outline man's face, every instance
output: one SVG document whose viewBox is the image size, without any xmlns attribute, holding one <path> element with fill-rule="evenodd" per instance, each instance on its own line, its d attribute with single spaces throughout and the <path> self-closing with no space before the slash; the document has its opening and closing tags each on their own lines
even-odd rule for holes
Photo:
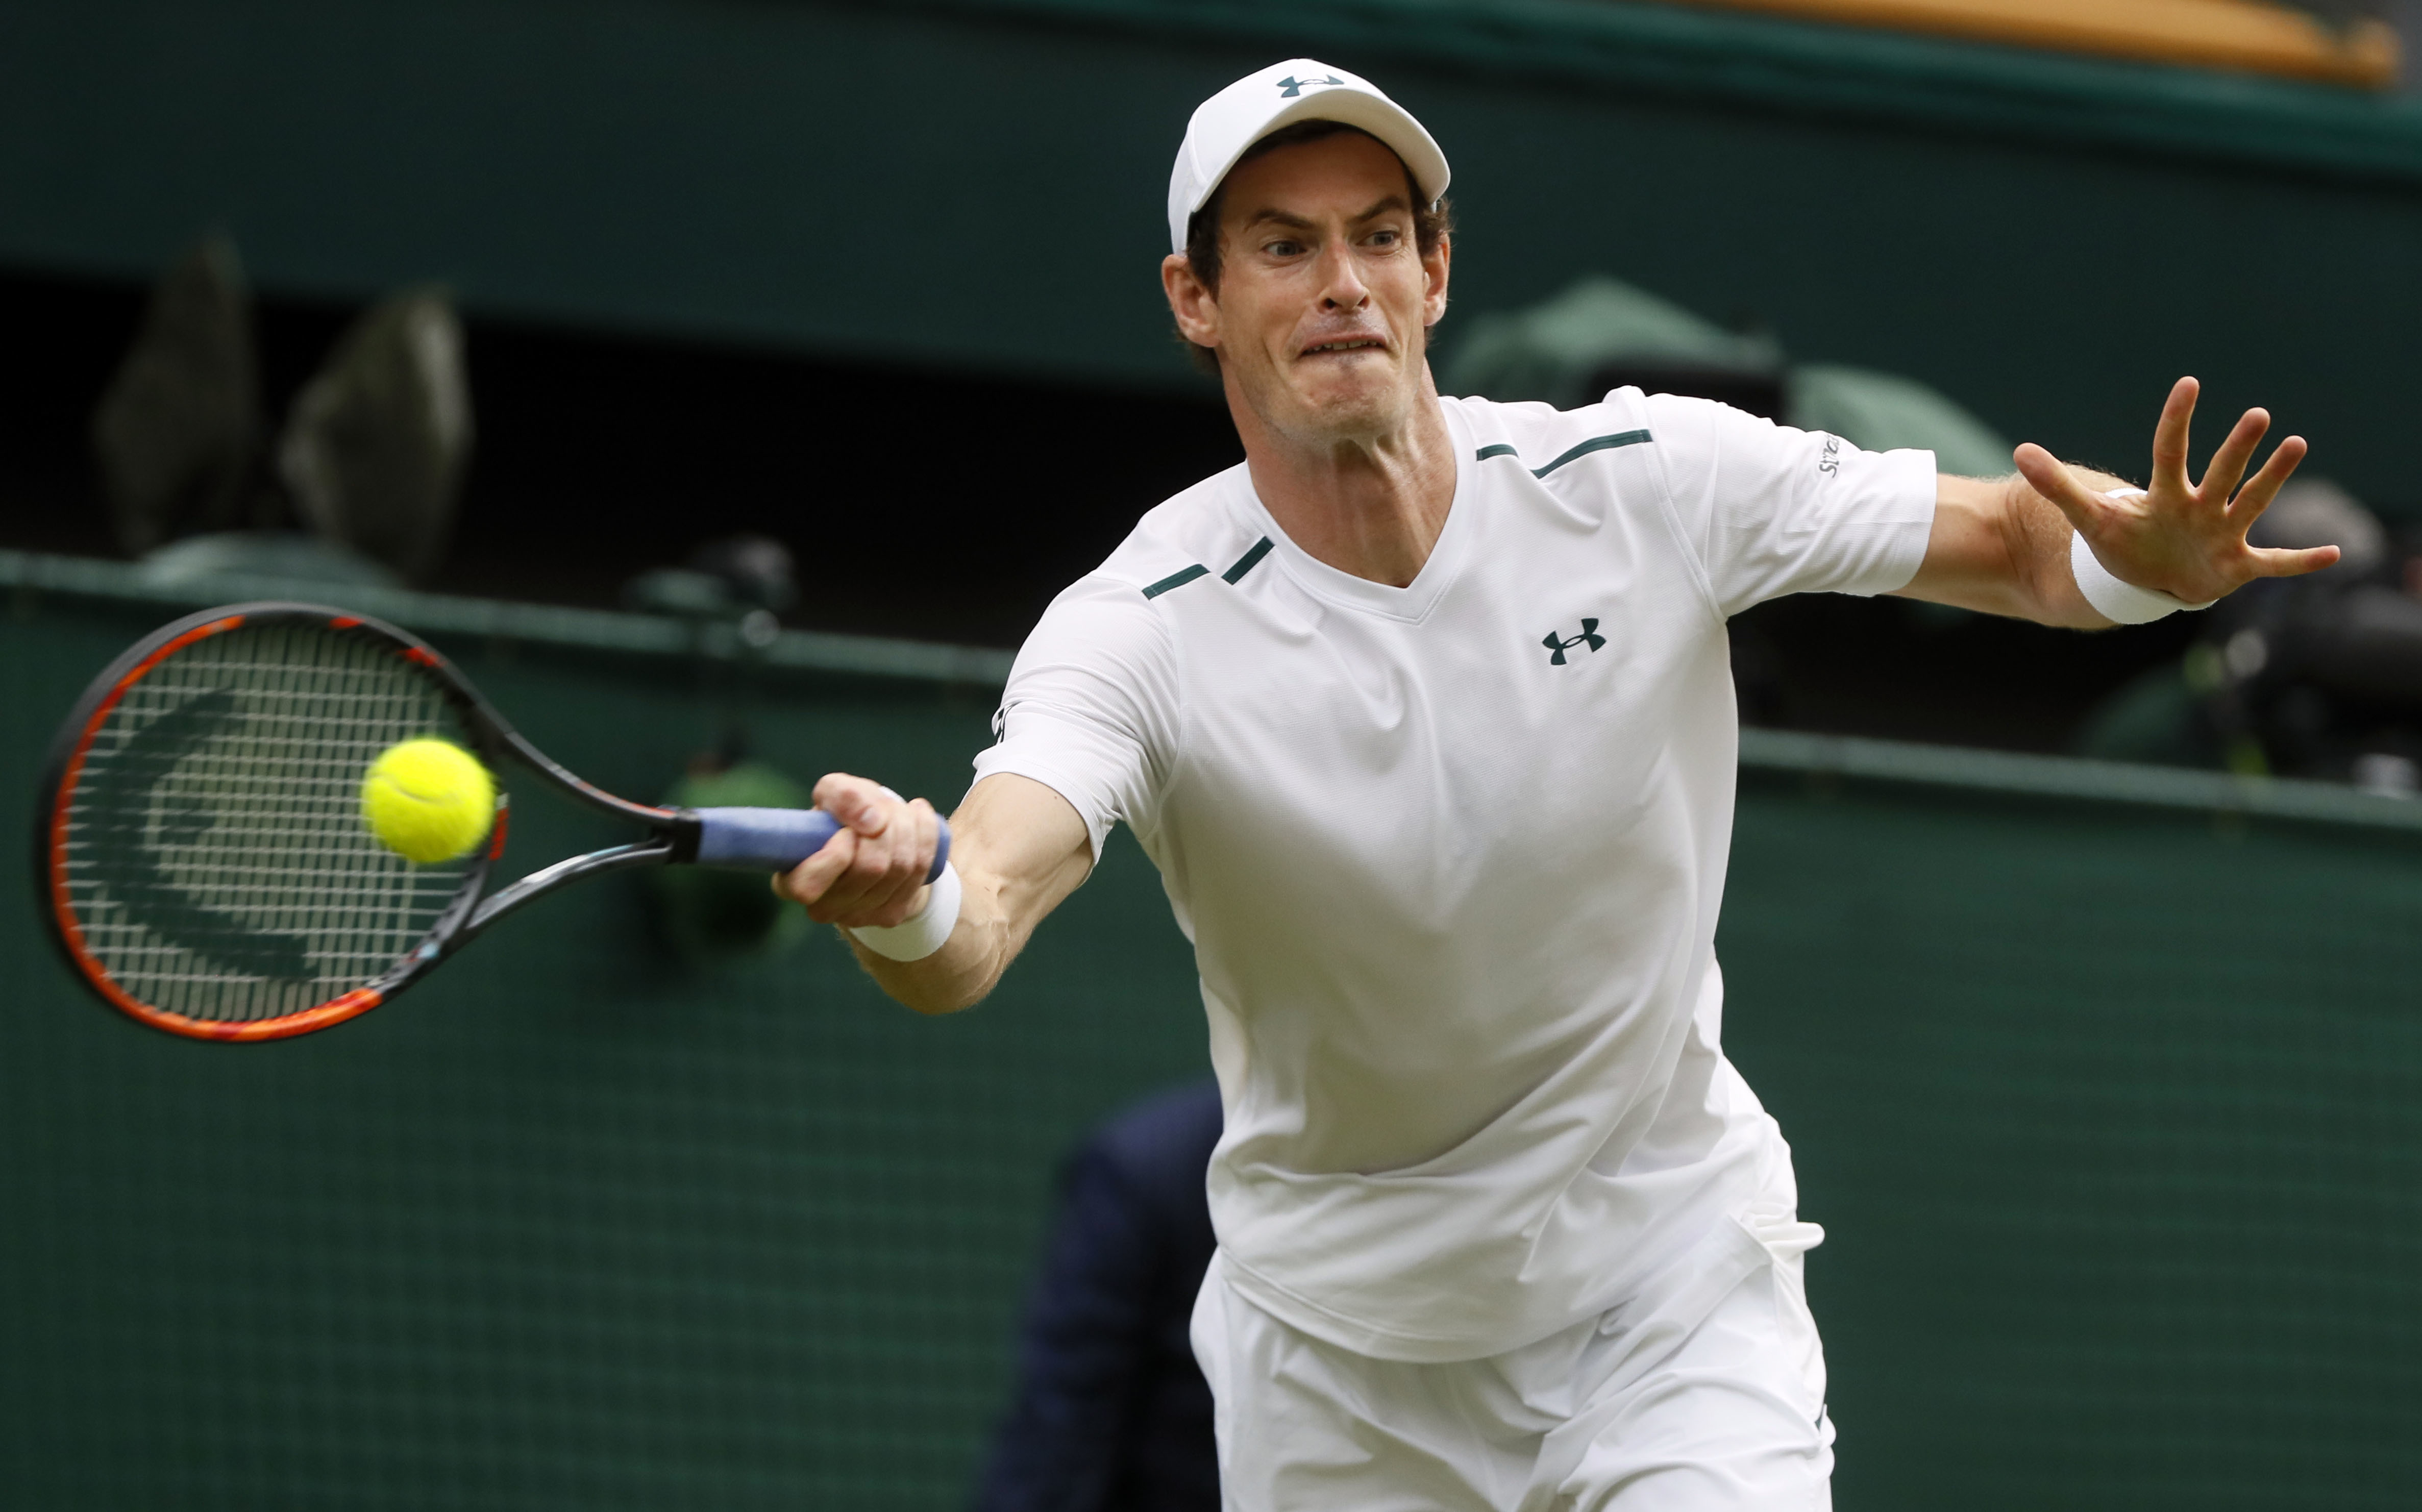
<svg viewBox="0 0 2422 1512">
<path fill-rule="evenodd" d="M 1164 274 L 1181 330 L 1192 340 L 1219 347 L 1229 397 L 1273 431 L 1315 446 L 1375 439 L 1403 428 L 1428 389 L 1424 334 L 1444 311 L 1449 256 L 1444 238 L 1426 259 L 1418 250 L 1408 174 L 1396 155 L 1370 136 L 1349 132 L 1278 150 L 1237 167 L 1227 179 L 1221 208 L 1222 267 L 1217 294 L 1203 288 L 1180 257 Z"/>
</svg>

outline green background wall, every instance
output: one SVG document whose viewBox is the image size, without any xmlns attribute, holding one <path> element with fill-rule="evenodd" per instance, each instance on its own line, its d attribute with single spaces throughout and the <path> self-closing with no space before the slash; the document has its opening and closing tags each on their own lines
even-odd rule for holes
<svg viewBox="0 0 2422 1512">
<path fill-rule="evenodd" d="M 1841 1431 L 1837 1503 L 1846 1509 L 2403 1507 L 2422 1480 L 2422 844 L 2055 802 L 1817 790 L 1768 781 L 1744 799 L 1720 948 L 1728 974 L 1727 1047 L 1792 1140 L 1805 1214 L 1830 1230 L 1809 1270 Z"/>
<path fill-rule="evenodd" d="M 682 967 L 653 942 L 646 890 L 627 876 L 544 905 L 352 1029 L 234 1055 L 122 1025 L 74 988 L 39 937 L 22 861 L 0 869 L 6 1047 L 0 1058 L 0 1505 L 68 1508 L 553 1508 L 943 1507 L 954 1503 L 1003 1393 L 1012 1314 L 1038 1242 L 1053 1161 L 1090 1121 L 1136 1093 L 1203 1073 L 1204 1033 L 1187 957 L 1149 865 L 1125 843 L 984 1014 L 924 1021 L 881 999 L 834 941 L 815 937 L 789 956 L 709 972 Z M 677 679 L 467 644 L 461 665 L 539 745 L 610 789 L 655 794 L 720 732 L 714 711 Z M 761 750 L 808 777 L 827 761 L 953 799 L 988 729 L 992 692 L 866 682 L 796 689 L 755 719 Z M 0 754 L 0 793 L 30 796 L 49 727 L 110 653 L 165 615 L 44 612 L 0 631 L 0 698 L 15 714 Z M 511 858 L 528 866 L 622 836 L 570 805 L 534 797 L 516 806 Z M 16 858 L 29 843 L 18 797 L 0 841 Z"/>
<path fill-rule="evenodd" d="M 1302 50 L 1371 73 L 1423 116 L 1452 153 L 1464 226 L 1456 293 L 1466 313 L 1534 302 L 1585 272 L 1613 272 L 1714 316 L 1761 319 L 1801 358 L 1869 363 L 1927 379 L 2011 433 L 2136 470 L 2167 381 L 2194 370 L 2223 406 L 2263 402 L 2316 442 L 2315 465 L 2391 509 L 2422 509 L 2403 465 L 2422 293 L 2422 106 L 2294 86 L 2022 55 L 1610 0 L 987 0 L 917 5 L 767 0 L 29 0 L 0 9 L 0 260 L 26 268 L 146 275 L 209 224 L 231 229 L 269 287 L 352 298 L 406 279 L 450 279 L 478 311 L 759 343 L 872 362 L 1174 387 L 1190 383 L 1166 332 L 1156 278 L 1169 159 L 1193 102 L 1246 70 Z"/>
<path fill-rule="evenodd" d="M 327 1034 L 243 1050 L 184 1043 L 127 1026 L 73 989 L 39 937 L 24 867 L 0 870 L 0 1504 L 108 1509 L 951 1507 L 961 1499 L 1007 1382 L 1011 1332 L 1058 1156 L 1092 1119 L 1133 1095 L 1202 1072 L 1204 1036 L 1188 962 L 1150 868 L 1124 838 L 987 1005 L 961 1018 L 923 1021 L 885 1002 L 821 936 L 786 957 L 710 969 L 681 966 L 653 941 L 644 888 L 615 878 L 535 907 L 399 1002 Z M 1746 779 L 1723 934 L 1729 1048 L 1793 1139 L 1806 1212 L 1831 1234 L 1810 1265 L 1842 1432 L 1839 1505 L 1871 1509 L 2405 1507 L 2422 1462 L 2422 834 L 1758 770 Z M 680 663 L 458 635 L 443 643 L 543 748 L 621 792 L 655 793 L 717 724 Z M 988 687 L 829 675 L 780 682 L 758 712 L 760 748 L 802 774 L 848 765 L 948 800 L 986 732 Z M 110 654 L 170 610 L 15 591 L 0 622 L 0 792 L 30 796 L 53 722 Z M 558 803 L 518 805 L 511 859 L 531 866 L 614 830 Z M 22 808 L 0 843 L 24 854 Z"/>
</svg>

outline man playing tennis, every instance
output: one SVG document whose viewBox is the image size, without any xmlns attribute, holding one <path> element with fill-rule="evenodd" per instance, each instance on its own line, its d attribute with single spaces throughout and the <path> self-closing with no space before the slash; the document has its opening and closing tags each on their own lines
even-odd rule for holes
<svg viewBox="0 0 2422 1512">
<path fill-rule="evenodd" d="M 884 989 L 920 1012 L 954 1012 L 983 999 L 1044 917 L 1084 879 L 1114 821 L 1132 826 L 1196 949 L 1226 1124 L 1208 1178 L 1219 1249 L 1195 1307 L 1194 1346 L 1216 1393 L 1224 1494 L 1234 1509 L 1765 1509 L 1828 1505 L 1832 1431 L 1800 1263 L 1822 1231 L 1799 1220 L 1788 1147 L 1720 1048 L 1722 983 L 1712 948 L 1729 843 L 1738 750 L 1725 619 L 1780 593 L 1895 593 L 2084 629 L 2207 603 L 2252 579 L 2326 567 L 2336 550 L 2253 551 L 2244 533 L 2305 450 L 2291 437 L 2239 489 L 2268 418 L 2249 411 L 2194 485 L 2185 472 L 2194 382 L 2169 395 L 2146 493 L 2022 446 L 2012 480 L 1939 478 L 1929 452 L 1871 453 L 1704 402 L 1622 389 L 1577 411 L 1439 396 L 1424 354 L 1448 300 L 1447 162 L 1423 128 L 1364 80 L 1298 58 L 1238 81 L 1195 112 L 1172 178 L 1164 287 L 1180 333 L 1215 360 L 1248 460 L 1153 509 L 1103 566 L 1059 595 L 1023 648 L 955 830 L 954 870 L 925 890 L 934 812 L 854 776 L 826 777 L 817 800 L 849 827 L 778 885 L 819 919 L 847 926 Z"/>
</svg>

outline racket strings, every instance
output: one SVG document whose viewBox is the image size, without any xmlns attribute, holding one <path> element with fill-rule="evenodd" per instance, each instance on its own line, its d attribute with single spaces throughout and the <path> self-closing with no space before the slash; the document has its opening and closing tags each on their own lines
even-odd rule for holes
<svg viewBox="0 0 2422 1512">
<path fill-rule="evenodd" d="M 268 623 L 212 635 L 171 655 L 130 687 L 95 733 L 67 811 L 63 873 L 68 903 L 86 950 L 120 989 L 149 1005 L 209 1021 L 250 1021 L 300 1012 L 376 978 L 422 940 L 464 885 L 470 861 L 418 868 L 377 844 L 359 817 L 359 785 L 370 764 L 389 745 L 421 734 L 464 739 L 460 722 L 437 684 L 384 643 L 307 625 Z"/>
</svg>

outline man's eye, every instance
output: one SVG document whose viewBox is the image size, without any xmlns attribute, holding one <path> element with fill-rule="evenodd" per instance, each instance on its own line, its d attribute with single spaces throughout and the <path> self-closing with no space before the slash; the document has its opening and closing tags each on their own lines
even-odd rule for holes
<svg viewBox="0 0 2422 1512">
<path fill-rule="evenodd" d="M 1402 233 L 1393 229 L 1383 229 L 1373 233 L 1370 239 L 1371 244 L 1381 247 L 1392 247 L 1401 244 Z"/>
<path fill-rule="evenodd" d="M 1301 244 L 1290 241 L 1275 241 L 1265 244 L 1264 250 L 1266 255 L 1278 258 L 1285 258 L 1298 255 L 1303 249 Z"/>
</svg>

